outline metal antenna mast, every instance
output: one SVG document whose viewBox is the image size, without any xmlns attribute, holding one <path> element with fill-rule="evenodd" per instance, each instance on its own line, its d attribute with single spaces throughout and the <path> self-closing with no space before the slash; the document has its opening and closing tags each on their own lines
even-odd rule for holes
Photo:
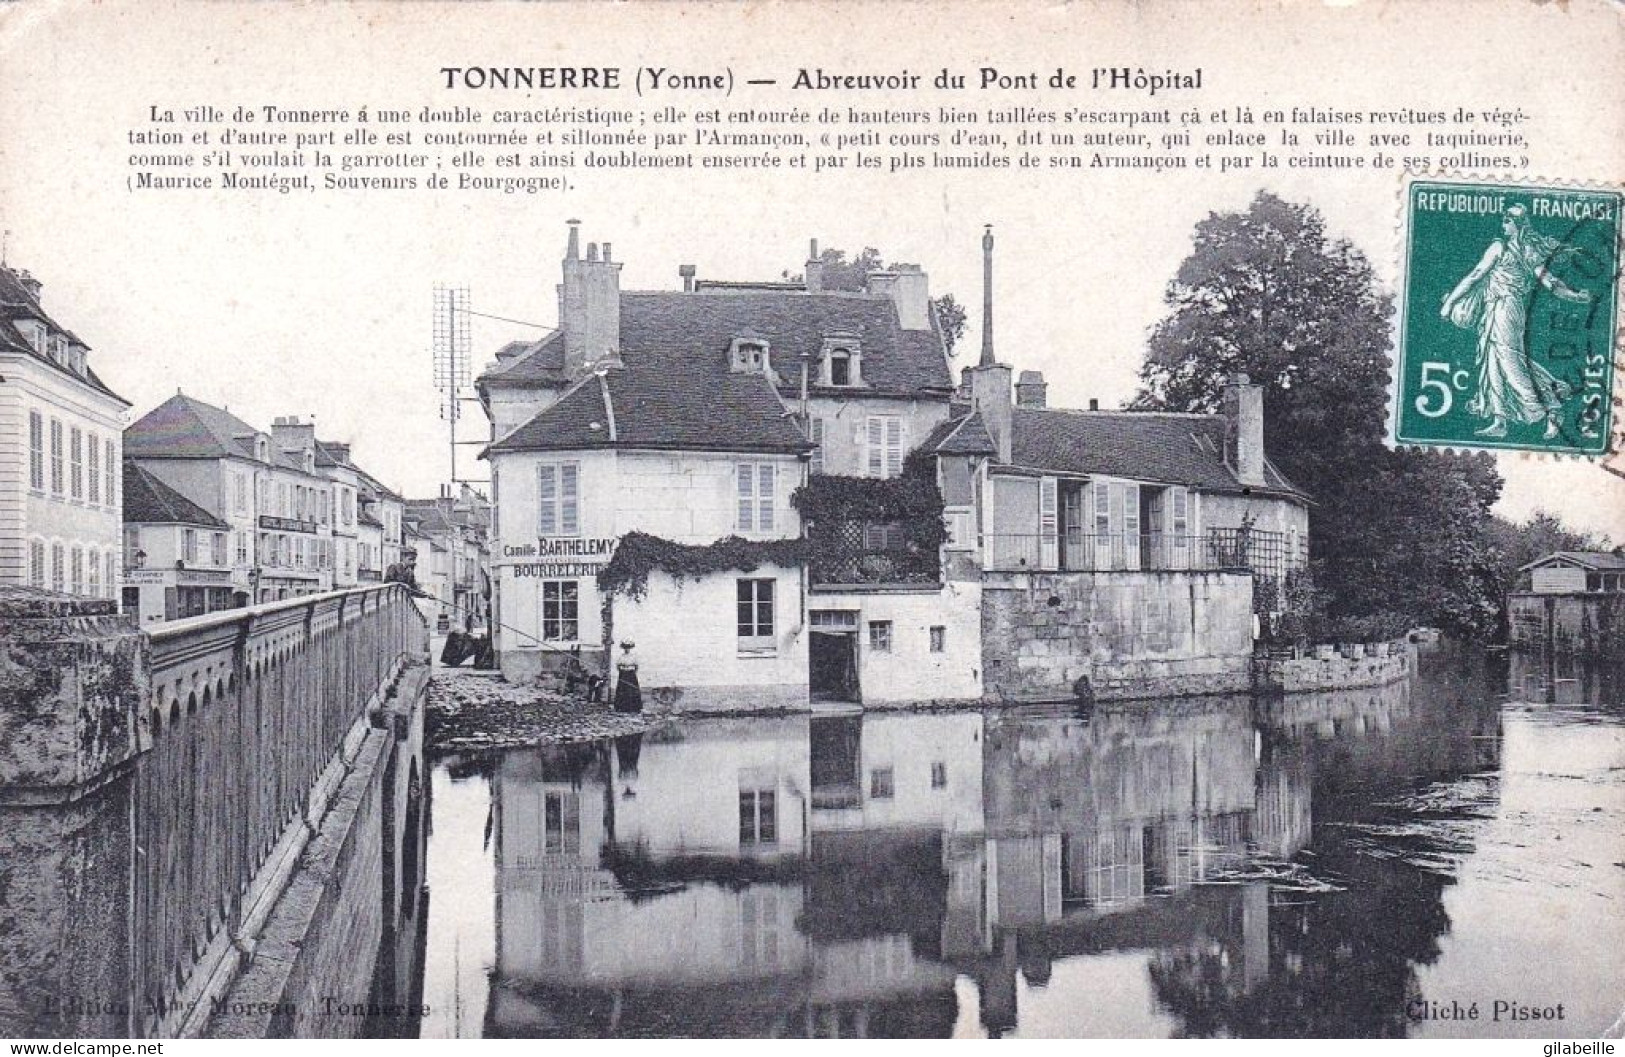
<svg viewBox="0 0 1625 1057">
<path fill-rule="evenodd" d="M 451 287 L 438 284 L 434 287 L 433 308 L 433 372 L 435 388 L 445 397 L 440 416 L 448 423 L 449 440 L 450 480 L 455 485 L 459 480 L 457 469 L 457 422 L 460 416 L 461 393 L 468 386 L 470 378 L 470 361 L 469 292 L 467 287 Z"/>
</svg>

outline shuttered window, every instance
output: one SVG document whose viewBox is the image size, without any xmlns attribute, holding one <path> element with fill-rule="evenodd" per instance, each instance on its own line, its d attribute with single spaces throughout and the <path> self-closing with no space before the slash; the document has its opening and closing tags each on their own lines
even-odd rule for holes
<svg viewBox="0 0 1625 1057">
<path fill-rule="evenodd" d="M 73 499 L 84 499 L 84 458 L 83 454 L 84 440 L 82 431 L 76 426 L 70 429 L 70 494 Z"/>
<path fill-rule="evenodd" d="M 88 502 L 92 504 L 99 504 L 101 500 L 101 460 L 100 456 L 101 448 L 95 437 L 90 437 L 88 443 L 88 468 L 87 472 Z M 98 593 L 93 590 L 92 594 Z"/>
<path fill-rule="evenodd" d="M 737 507 L 737 530 L 747 532 L 765 532 L 774 530 L 776 519 L 776 466 L 771 463 L 739 463 L 736 467 Z"/>
<path fill-rule="evenodd" d="M 30 412 L 29 421 L 30 451 L 30 488 L 43 491 L 45 484 L 45 466 L 44 423 L 43 416 L 38 412 Z"/>
<path fill-rule="evenodd" d="M 898 477 L 901 472 L 903 455 L 902 420 L 895 416 L 869 416 L 866 421 L 866 452 L 865 471 L 867 476 L 879 478 Z"/>
<path fill-rule="evenodd" d="M 62 422 L 53 419 L 50 424 L 51 452 L 51 491 L 60 496 L 64 490 L 65 470 L 63 432 Z"/>
<path fill-rule="evenodd" d="M 115 486 L 115 478 L 118 471 L 118 463 L 115 453 L 115 447 L 112 439 L 105 439 L 103 445 L 103 492 L 104 502 L 110 506 L 117 506 Z"/>
<path fill-rule="evenodd" d="M 543 463 L 539 468 L 539 495 L 538 534 L 542 536 L 579 536 L 580 527 L 579 463 Z"/>
</svg>

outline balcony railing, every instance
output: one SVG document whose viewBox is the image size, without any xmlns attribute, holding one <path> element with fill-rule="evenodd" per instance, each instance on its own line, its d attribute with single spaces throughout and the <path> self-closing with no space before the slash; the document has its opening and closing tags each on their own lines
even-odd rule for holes
<svg viewBox="0 0 1625 1057">
<path fill-rule="evenodd" d="M 1248 570 L 1259 575 L 1278 576 L 1307 564 L 1307 544 L 1284 533 L 1229 528 L 1213 529 L 1201 535 L 1150 534 L 1091 534 L 1069 533 L 1047 538 L 1036 534 L 986 534 L 983 538 L 987 554 L 986 568 L 999 571 L 1201 571 Z"/>
</svg>

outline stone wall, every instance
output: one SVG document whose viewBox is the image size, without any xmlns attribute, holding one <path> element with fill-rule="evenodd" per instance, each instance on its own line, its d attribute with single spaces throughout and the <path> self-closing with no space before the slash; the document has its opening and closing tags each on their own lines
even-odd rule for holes
<svg viewBox="0 0 1625 1057">
<path fill-rule="evenodd" d="M 1378 656 L 1372 646 L 1364 646 L 1360 657 L 1351 657 L 1336 651 L 1327 657 L 1277 658 L 1255 657 L 1253 668 L 1254 688 L 1262 693 L 1299 693 L 1385 685 L 1406 678 L 1414 672 L 1416 666 L 1415 647 L 1402 639 L 1383 645 L 1386 655 Z"/>
<path fill-rule="evenodd" d="M 1087 676 L 1097 698 L 1121 699 L 1246 691 L 1249 687 L 1253 621 L 1251 576 L 1233 572 L 1148 571 L 1130 572 L 989 574 L 983 588 L 982 646 L 986 695 L 1007 700 L 1070 699 L 1077 679 Z"/>
</svg>

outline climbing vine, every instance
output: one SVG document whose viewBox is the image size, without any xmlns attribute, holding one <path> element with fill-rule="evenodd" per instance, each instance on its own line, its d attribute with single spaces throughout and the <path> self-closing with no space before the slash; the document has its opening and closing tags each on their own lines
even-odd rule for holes
<svg viewBox="0 0 1625 1057">
<path fill-rule="evenodd" d="M 621 538 L 611 559 L 597 575 L 597 583 L 604 595 L 622 594 L 634 599 L 642 598 L 646 591 L 649 573 L 658 569 L 680 579 L 698 580 L 708 575 L 725 572 L 752 572 L 764 565 L 792 566 L 806 563 L 808 543 L 800 539 L 749 541 L 737 536 L 729 536 L 707 545 L 680 544 L 648 533 L 632 531 Z"/>
<path fill-rule="evenodd" d="M 935 557 L 938 549 L 947 539 L 947 529 L 943 519 L 944 500 L 936 482 L 933 462 L 916 451 L 905 460 L 902 474 L 896 478 L 872 478 L 817 474 L 792 494 L 790 501 L 806 523 L 809 536 L 816 545 L 821 536 L 836 531 L 846 523 L 896 523 L 901 526 L 906 547 Z"/>
</svg>

